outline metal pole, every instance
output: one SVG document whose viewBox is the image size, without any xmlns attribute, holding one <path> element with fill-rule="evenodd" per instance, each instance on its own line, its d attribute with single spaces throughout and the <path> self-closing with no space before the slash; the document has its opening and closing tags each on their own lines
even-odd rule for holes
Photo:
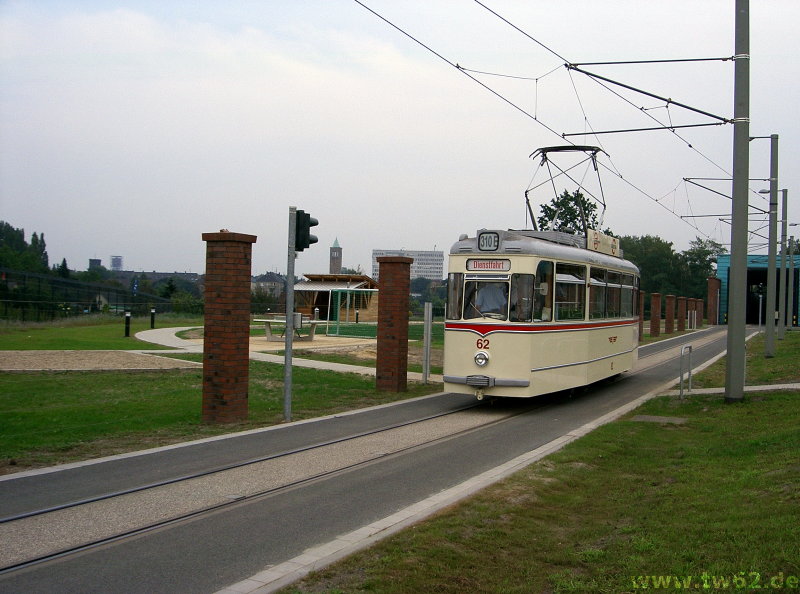
<svg viewBox="0 0 800 594">
<path fill-rule="evenodd" d="M 795 243 L 794 236 L 789 237 L 789 271 L 788 294 L 789 296 L 787 316 L 787 323 L 790 329 L 792 329 L 794 325 L 794 277 L 795 273 L 794 258 L 794 249 Z"/>
<path fill-rule="evenodd" d="M 780 263 L 779 292 L 778 296 L 779 309 L 778 328 L 778 339 L 783 340 L 785 335 L 786 317 L 786 302 L 787 276 L 786 265 L 787 235 L 788 217 L 787 213 L 788 189 L 782 189 L 782 206 L 781 213 L 782 221 Z"/>
<path fill-rule="evenodd" d="M 432 324 L 432 302 L 424 302 L 424 326 L 423 359 L 423 383 L 428 385 L 430 372 L 431 354 Z"/>
<path fill-rule="evenodd" d="M 731 241 L 731 255 L 728 303 L 728 319 L 725 397 L 726 402 L 741 402 L 744 397 L 745 363 L 745 317 L 747 260 L 748 207 L 749 149 L 749 91 L 750 81 L 749 68 L 750 64 L 749 47 L 749 0 L 735 0 L 734 114 L 733 163 Z"/>
<path fill-rule="evenodd" d="M 680 355 L 680 381 L 679 388 L 680 398 L 683 399 L 684 395 L 684 354 L 688 353 L 688 392 L 691 392 L 692 386 L 692 370 L 691 359 L 692 345 L 685 345 L 681 348 Z"/>
<path fill-rule="evenodd" d="M 776 313 L 776 263 L 777 231 L 777 217 L 778 203 L 777 199 L 778 169 L 778 135 L 774 134 L 770 136 L 771 141 L 770 146 L 769 217 L 767 287 L 765 323 L 765 357 L 769 358 L 774 357 L 775 349 Z"/>
<path fill-rule="evenodd" d="M 286 289 L 286 308 L 285 317 L 286 321 L 284 365 L 284 420 L 287 422 L 291 421 L 292 379 L 292 357 L 294 322 L 294 275 L 295 261 L 296 207 L 289 207 L 289 214 Z"/>
</svg>

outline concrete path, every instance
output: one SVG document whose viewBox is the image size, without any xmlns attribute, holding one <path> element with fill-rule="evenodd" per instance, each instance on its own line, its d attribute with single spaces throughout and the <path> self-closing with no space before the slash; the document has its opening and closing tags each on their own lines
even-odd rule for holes
<svg viewBox="0 0 800 594">
<path fill-rule="evenodd" d="M 175 327 L 141 331 L 135 334 L 137 339 L 172 348 L 179 352 L 203 353 L 203 339 L 181 339 L 175 335 L 179 332 L 188 330 L 193 327 Z M 377 339 L 336 337 L 317 335 L 312 343 L 306 342 L 294 344 L 294 350 L 309 350 L 322 351 L 346 348 L 354 348 L 377 345 Z M 376 369 L 371 367 L 319 361 L 293 356 L 292 366 L 348 373 L 355 373 L 372 376 L 376 376 Z M 284 343 L 267 341 L 265 337 L 250 337 L 250 359 L 280 364 L 284 363 L 284 357 L 267 351 L 281 351 L 284 347 Z M 407 378 L 411 381 L 422 381 L 422 373 L 409 372 Z M 441 375 L 430 374 L 429 381 L 433 383 L 440 383 L 444 380 Z M 162 350 L 139 350 L 135 352 L 155 354 L 170 352 Z"/>
</svg>

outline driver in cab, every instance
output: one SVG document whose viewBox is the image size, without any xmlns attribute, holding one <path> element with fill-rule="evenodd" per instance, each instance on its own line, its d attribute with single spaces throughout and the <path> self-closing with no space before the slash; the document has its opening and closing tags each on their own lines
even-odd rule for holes
<svg viewBox="0 0 800 594">
<path fill-rule="evenodd" d="M 484 283 L 479 286 L 475 300 L 475 308 L 482 314 L 492 313 L 501 315 L 505 317 L 507 306 L 507 285 L 504 283 Z"/>
</svg>

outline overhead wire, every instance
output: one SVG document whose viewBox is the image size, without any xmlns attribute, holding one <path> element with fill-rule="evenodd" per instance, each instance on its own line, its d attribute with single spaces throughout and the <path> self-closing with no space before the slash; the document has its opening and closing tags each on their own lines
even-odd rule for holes
<svg viewBox="0 0 800 594">
<path fill-rule="evenodd" d="M 471 71 L 450 60 L 377 12 L 360 0 L 354 0 L 354 2 L 409 39 L 457 70 L 513 108 L 538 124 L 553 134 L 573 144 L 561 134 L 538 118 L 538 113 L 532 114 L 480 80 L 471 74 Z M 556 51 L 532 36 L 489 7 L 479 0 L 473 0 L 477 4 L 562 61 L 565 66 L 569 67 L 570 62 Z M 665 208 L 662 204 L 647 192 L 640 188 L 624 177 L 614 164 L 615 171 L 602 163 L 598 165 L 604 168 L 641 194 Z M 717 167 L 730 174 L 696 149 L 688 142 L 681 138 L 687 145 Z M 548 72 L 545 76 L 549 75 L 562 67 L 560 66 Z M 694 225 L 690 225 L 707 237 L 709 237 Z M 667 210 L 680 219 L 678 213 Z M 537 109 L 538 107 L 538 88 L 537 90 Z M 609 156 L 609 160 L 613 165 L 613 160 Z M 489 75 L 498 75 L 489 73 L 483 73 Z M 652 118 L 660 124 L 657 118 Z M 673 133 L 680 137 L 673 129 Z M 601 86 L 607 87 L 598 81 Z M 597 135 L 593 130 L 592 135 Z M 523 78 L 521 77 L 512 77 L 508 78 Z M 535 77 L 537 84 L 539 79 Z M 613 93 L 620 97 L 619 93 Z"/>
<path fill-rule="evenodd" d="M 560 59 L 564 60 L 566 66 L 569 70 L 570 61 L 565 59 L 557 52 L 529 34 L 489 7 L 479 0 L 473 0 L 479 5 L 519 32 L 539 45 Z M 682 140 L 686 145 L 712 164 L 730 175 L 726 170 L 715 163 L 678 134 L 672 129 L 673 134 Z M 644 195 L 663 207 L 660 203 L 654 199 L 651 195 L 626 179 L 615 166 L 613 167 L 618 170 L 615 174 L 626 183 Z M 616 95 L 622 97 L 620 94 L 615 92 L 594 78 L 591 78 Z M 696 225 L 691 225 L 698 231 L 710 239 L 710 237 L 699 229 Z M 677 213 L 670 211 L 674 215 L 680 217 Z M 691 59 L 695 62 L 703 59 Z M 609 156 L 609 160 L 613 165 L 613 160 Z M 660 125 L 662 123 L 653 117 Z M 605 165 L 601 163 L 604 168 L 609 169 Z M 629 103 L 631 101 L 624 99 Z"/>
<path fill-rule="evenodd" d="M 510 106 L 539 124 L 549 131 L 554 134 L 559 134 L 530 113 L 461 68 L 458 64 L 451 61 L 437 52 L 427 45 L 403 29 L 393 23 L 369 7 L 360 0 L 352 0 L 393 28 L 419 45 L 481 86 Z"/>
</svg>

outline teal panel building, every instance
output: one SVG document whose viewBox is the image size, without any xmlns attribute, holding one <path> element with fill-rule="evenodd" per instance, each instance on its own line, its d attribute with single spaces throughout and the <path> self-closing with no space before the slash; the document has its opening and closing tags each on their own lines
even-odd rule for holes
<svg viewBox="0 0 800 594">
<path fill-rule="evenodd" d="M 767 279 L 768 255 L 756 255 L 747 256 L 746 324 L 752 324 L 765 323 L 767 306 Z M 727 323 L 727 318 L 729 298 L 728 283 L 730 267 L 730 254 L 723 254 L 718 256 L 717 269 L 717 277 L 721 280 L 718 324 Z M 787 255 L 786 260 L 787 272 L 786 293 L 786 309 L 788 313 L 790 300 L 792 304 L 792 326 L 798 326 L 798 295 L 800 291 L 798 275 L 800 275 L 800 254 L 794 254 L 794 282 L 792 288 L 793 295 L 789 296 L 789 271 L 791 271 L 790 260 Z M 776 311 L 778 308 L 778 293 L 780 285 L 780 269 L 781 259 L 779 254 L 776 259 L 777 270 L 776 275 Z"/>
</svg>

